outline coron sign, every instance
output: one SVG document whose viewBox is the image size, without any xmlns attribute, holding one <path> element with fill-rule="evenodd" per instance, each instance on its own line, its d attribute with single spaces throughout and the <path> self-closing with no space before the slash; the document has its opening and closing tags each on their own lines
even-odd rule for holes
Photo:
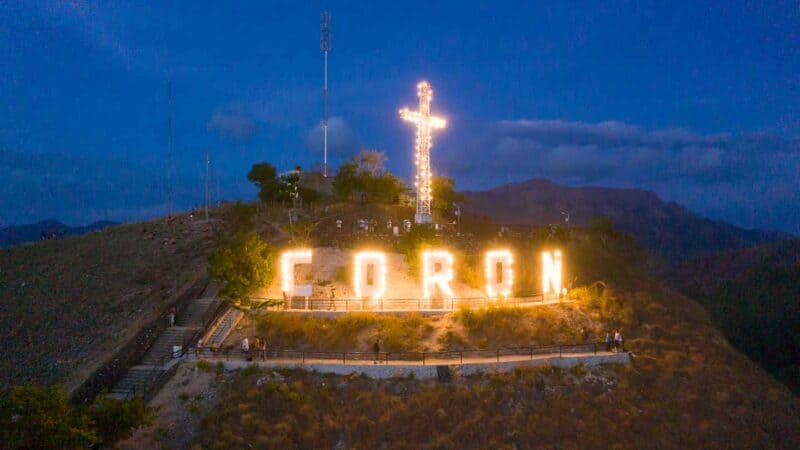
<svg viewBox="0 0 800 450">
<path fill-rule="evenodd" d="M 356 298 L 377 300 L 386 298 L 388 274 L 386 256 L 382 251 L 361 251 L 355 253 L 353 261 L 353 274 L 352 285 Z M 430 249 L 422 252 L 422 298 L 427 299 L 434 297 L 454 298 L 455 294 L 451 285 L 455 275 L 454 258 L 451 252 L 443 249 Z M 507 299 L 512 295 L 514 283 L 514 258 L 511 251 L 506 249 L 494 249 L 486 252 L 484 257 L 485 273 L 485 293 L 488 298 L 497 299 Z M 281 288 L 287 297 L 310 297 L 312 293 L 312 284 L 295 284 L 295 269 L 299 265 L 312 263 L 312 251 L 308 249 L 292 249 L 284 252 L 280 257 L 281 277 Z M 542 291 L 546 297 L 558 296 L 562 292 L 563 264 L 562 254 L 559 250 L 542 252 Z"/>
</svg>

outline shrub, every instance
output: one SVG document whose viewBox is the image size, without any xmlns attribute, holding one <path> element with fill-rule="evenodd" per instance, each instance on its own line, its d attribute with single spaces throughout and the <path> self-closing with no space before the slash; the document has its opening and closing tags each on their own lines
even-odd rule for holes
<svg viewBox="0 0 800 450">
<path fill-rule="evenodd" d="M 245 305 L 250 295 L 257 289 L 265 286 L 273 279 L 275 270 L 275 251 L 272 245 L 263 241 L 255 231 L 237 236 L 231 239 L 224 239 L 219 242 L 216 250 L 209 258 L 209 274 L 218 279 L 224 281 L 225 285 L 220 292 L 221 296 L 235 304 Z"/>
</svg>

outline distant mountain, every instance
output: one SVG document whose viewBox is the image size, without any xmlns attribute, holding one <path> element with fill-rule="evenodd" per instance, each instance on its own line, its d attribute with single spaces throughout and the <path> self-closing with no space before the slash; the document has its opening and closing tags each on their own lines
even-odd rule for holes
<svg viewBox="0 0 800 450">
<path fill-rule="evenodd" d="M 463 207 L 465 214 L 484 216 L 503 223 L 544 225 L 552 223 L 564 224 L 563 212 L 569 212 L 571 224 L 587 226 L 594 217 L 603 216 L 609 218 L 616 228 L 634 236 L 642 246 L 671 263 L 721 251 L 746 247 L 791 237 L 784 233 L 759 230 L 748 230 L 702 217 L 675 203 L 662 201 L 655 193 L 641 190 L 597 187 L 567 187 L 542 179 L 534 179 L 524 182 L 507 184 L 485 191 L 463 191 L 469 202 Z"/>
<path fill-rule="evenodd" d="M 85 226 L 73 227 L 68 226 L 54 219 L 48 219 L 32 224 L 12 226 L 0 229 L 0 248 L 8 247 L 28 242 L 41 240 L 43 235 L 50 237 L 57 237 L 79 235 L 85 234 L 92 231 L 100 230 L 109 226 L 117 225 L 117 223 L 108 221 L 99 221 Z"/>
<path fill-rule="evenodd" d="M 685 262 L 676 267 L 670 277 L 674 286 L 703 305 L 709 312 L 711 318 L 727 336 L 731 343 L 757 361 L 770 372 L 790 386 L 796 393 L 800 393 L 800 300 L 800 239 L 791 239 L 745 249 L 733 250 Z"/>
</svg>

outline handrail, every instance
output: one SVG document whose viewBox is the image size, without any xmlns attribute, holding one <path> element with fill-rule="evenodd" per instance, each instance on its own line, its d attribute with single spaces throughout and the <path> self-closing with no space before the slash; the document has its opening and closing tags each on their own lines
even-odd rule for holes
<svg viewBox="0 0 800 450">
<path fill-rule="evenodd" d="M 573 299 L 555 294 L 538 294 L 527 296 L 515 296 L 497 299 L 485 297 L 459 297 L 435 299 L 409 298 L 388 298 L 379 300 L 351 298 L 313 298 L 295 297 L 285 300 L 275 299 L 267 297 L 254 297 L 250 300 L 275 302 L 275 306 L 266 306 L 265 310 L 329 311 L 337 312 L 348 311 L 451 311 L 462 307 L 477 308 L 492 306 L 520 306 L 572 302 Z"/>
<path fill-rule="evenodd" d="M 193 353 L 195 358 L 200 359 L 211 357 L 223 358 L 227 360 L 278 360 L 283 359 L 298 360 L 305 364 L 308 360 L 339 361 L 343 364 L 365 361 L 372 361 L 387 364 L 391 362 L 421 362 L 422 366 L 433 361 L 441 360 L 448 361 L 456 361 L 462 365 L 465 358 L 476 358 L 493 360 L 499 363 L 502 357 L 519 356 L 529 357 L 532 361 L 536 355 L 553 355 L 557 354 L 562 358 L 564 354 L 587 353 L 597 354 L 603 347 L 603 342 L 587 342 L 571 344 L 556 344 L 547 346 L 502 348 L 478 350 L 421 351 L 389 352 L 318 351 L 310 350 L 275 349 L 262 350 L 252 349 L 246 354 L 239 348 L 232 346 L 226 346 L 214 352 L 209 349 L 197 349 L 193 352 L 185 352 L 187 356 L 191 357 Z"/>
</svg>

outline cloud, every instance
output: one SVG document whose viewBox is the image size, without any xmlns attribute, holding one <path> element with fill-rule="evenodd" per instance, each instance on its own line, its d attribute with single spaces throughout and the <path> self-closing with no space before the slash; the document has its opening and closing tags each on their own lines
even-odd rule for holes
<svg viewBox="0 0 800 450">
<path fill-rule="evenodd" d="M 237 104 L 231 104 L 216 110 L 210 119 L 207 124 L 208 129 L 217 132 L 223 137 L 238 141 L 247 141 L 257 134 L 258 130 L 258 124 L 250 114 L 248 114 L 242 106 Z"/>
<path fill-rule="evenodd" d="M 348 157 L 356 153 L 359 146 L 359 141 L 355 134 L 348 125 L 345 120 L 339 117 L 331 117 L 328 122 L 328 148 L 329 156 Z M 320 122 L 306 134 L 306 146 L 314 152 L 322 153 L 324 138 L 323 124 Z"/>
<path fill-rule="evenodd" d="M 555 120 L 516 120 L 496 122 L 476 135 L 457 151 L 442 151 L 439 165 L 471 188 L 486 188 L 507 182 L 536 178 L 546 178 L 570 185 L 599 185 L 642 188 L 655 191 L 665 198 L 683 203 L 699 212 L 734 222 L 739 225 L 778 228 L 794 232 L 800 227 L 800 218 L 786 202 L 800 203 L 800 188 L 796 180 L 800 167 L 800 140 L 765 134 L 701 134 L 682 129 L 647 130 L 634 125 L 615 121 L 592 123 Z"/>
</svg>

